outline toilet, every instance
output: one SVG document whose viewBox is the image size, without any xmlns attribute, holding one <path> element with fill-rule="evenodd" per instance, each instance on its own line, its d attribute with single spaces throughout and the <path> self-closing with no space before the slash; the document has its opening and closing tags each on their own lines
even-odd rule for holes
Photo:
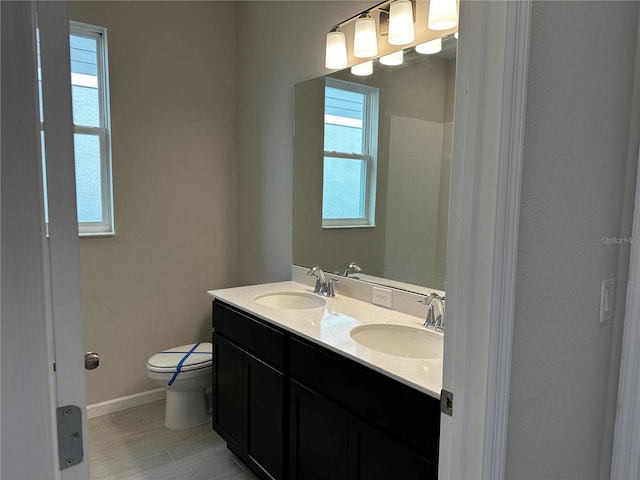
<svg viewBox="0 0 640 480">
<path fill-rule="evenodd" d="M 210 420 L 207 416 L 205 396 L 205 390 L 211 386 L 212 378 L 212 343 L 195 343 L 167 349 L 150 357 L 147 363 L 147 373 L 149 378 L 162 387 L 167 389 L 165 417 L 165 426 L 169 429 L 175 430 L 192 427 L 204 424 Z"/>
</svg>

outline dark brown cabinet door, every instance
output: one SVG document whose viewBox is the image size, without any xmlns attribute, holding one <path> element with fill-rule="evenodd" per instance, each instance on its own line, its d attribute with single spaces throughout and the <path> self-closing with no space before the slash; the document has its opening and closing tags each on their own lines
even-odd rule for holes
<svg viewBox="0 0 640 480">
<path fill-rule="evenodd" d="M 245 363 L 244 368 L 246 391 L 244 400 L 245 404 L 245 443 L 244 452 L 246 461 L 255 469 L 264 473 L 266 477 L 276 480 L 283 478 L 284 466 L 283 450 L 284 446 L 283 429 L 284 401 L 284 374 L 246 352 L 244 358 Z"/>
<path fill-rule="evenodd" d="M 331 402 L 294 381 L 290 381 L 290 480 L 346 480 L 348 472 L 347 460 L 348 450 L 348 414 L 342 409 Z"/>
<path fill-rule="evenodd" d="M 349 428 L 349 480 L 387 480 L 392 479 L 415 480 L 437 480 L 437 469 L 429 462 L 388 436 L 351 416 Z"/>
<path fill-rule="evenodd" d="M 214 334 L 213 385 L 213 410 L 213 428 L 227 443 L 229 449 L 238 456 L 242 456 L 243 418 L 243 360 L 244 354 L 243 350 L 220 336 Z"/>
</svg>

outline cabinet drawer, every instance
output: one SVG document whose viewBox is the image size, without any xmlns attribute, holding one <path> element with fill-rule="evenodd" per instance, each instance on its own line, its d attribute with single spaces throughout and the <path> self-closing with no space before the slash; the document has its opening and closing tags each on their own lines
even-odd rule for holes
<svg viewBox="0 0 640 480">
<path fill-rule="evenodd" d="M 281 369 L 284 367 L 285 344 L 285 337 L 284 333 L 228 305 L 216 300 L 213 304 L 213 326 L 216 334 L 221 334 L 239 344 L 246 350 Z"/>
<path fill-rule="evenodd" d="M 323 348 L 292 337 L 290 344 L 290 370 L 292 376 L 322 393 L 368 423 L 376 426 L 428 459 L 438 459 L 440 418 L 439 401 L 348 359 L 339 356 Z"/>
</svg>

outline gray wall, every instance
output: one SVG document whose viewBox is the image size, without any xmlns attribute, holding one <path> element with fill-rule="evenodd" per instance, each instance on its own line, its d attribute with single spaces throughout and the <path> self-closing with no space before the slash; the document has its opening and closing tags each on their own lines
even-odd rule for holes
<svg viewBox="0 0 640 480">
<path fill-rule="evenodd" d="M 206 290 L 234 285 L 237 279 L 237 182 L 235 160 L 235 5 L 230 2 L 70 2 L 70 18 L 76 20 L 108 27 L 111 99 L 113 167 L 116 236 L 101 238 L 82 238 L 80 244 L 85 348 L 101 353 L 101 367 L 87 374 L 89 405 L 158 387 L 147 379 L 145 367 L 148 356 L 166 348 L 201 340 L 210 342 L 210 303 Z"/>
<path fill-rule="evenodd" d="M 618 267 L 618 255 L 626 256 L 628 247 L 604 246 L 601 238 L 630 236 L 630 222 L 621 222 L 627 177 L 635 178 L 634 168 L 627 169 L 627 153 L 638 21 L 638 2 L 534 2 L 528 86 L 517 281 L 507 454 L 506 479 L 592 479 L 608 477 L 611 448 L 611 428 L 615 412 L 615 394 L 620 356 L 619 337 L 615 334 L 624 316 L 620 300 L 614 321 L 598 324 L 601 279 L 627 275 L 628 262 Z M 618 291 L 624 299 L 625 285 L 618 283 Z M 638 133 L 634 130 L 636 162 Z"/>
</svg>

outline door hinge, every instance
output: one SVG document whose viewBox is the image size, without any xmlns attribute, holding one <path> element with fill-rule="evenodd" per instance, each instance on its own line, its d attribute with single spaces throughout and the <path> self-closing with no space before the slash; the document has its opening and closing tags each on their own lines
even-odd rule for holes
<svg viewBox="0 0 640 480">
<path fill-rule="evenodd" d="M 447 415 L 452 416 L 453 408 L 453 393 L 442 389 L 440 397 L 440 408 L 441 412 Z"/>
<path fill-rule="evenodd" d="M 72 405 L 58 407 L 56 411 L 57 423 L 58 445 L 59 464 L 60 470 L 65 469 L 78 464 L 82 461 L 83 457 L 82 417 L 82 413 L 79 407 Z"/>
</svg>

